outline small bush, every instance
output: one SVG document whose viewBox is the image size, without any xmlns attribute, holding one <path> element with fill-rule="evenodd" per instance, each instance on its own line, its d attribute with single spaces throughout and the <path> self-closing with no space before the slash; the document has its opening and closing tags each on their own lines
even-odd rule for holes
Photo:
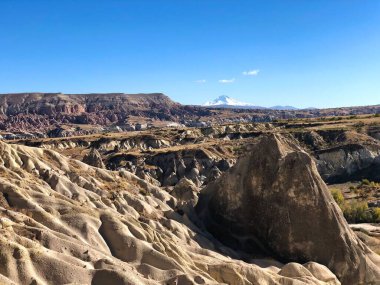
<svg viewBox="0 0 380 285">
<path fill-rule="evenodd" d="M 343 195 L 342 192 L 338 189 L 334 189 L 336 188 L 332 189 L 331 188 L 331 193 L 336 203 L 340 206 L 342 206 L 344 204 L 344 200 L 345 200 Z"/>
<path fill-rule="evenodd" d="M 371 211 L 368 210 L 368 206 L 366 202 L 354 202 L 350 203 L 345 203 L 342 208 L 343 213 L 346 219 L 349 223 L 354 223 L 371 222 L 372 220 L 372 215 Z"/>
<path fill-rule="evenodd" d="M 367 179 L 362 179 L 361 184 L 364 185 L 370 185 L 370 181 Z"/>
<path fill-rule="evenodd" d="M 345 203 L 342 207 L 342 209 L 344 216 L 349 223 L 379 223 L 380 221 L 380 208 L 376 207 L 377 208 L 368 208 L 368 206 L 366 202 L 354 202 L 350 203 Z"/>
<path fill-rule="evenodd" d="M 374 222 L 378 222 L 376 223 L 380 222 L 380 208 L 377 207 L 372 210 L 373 212 L 373 216 Z"/>
<path fill-rule="evenodd" d="M 336 202 L 341 209 L 346 220 L 350 223 L 380 223 L 380 207 L 370 208 L 368 207 L 368 203 L 365 201 L 346 201 L 342 193 L 339 189 L 334 188 L 330 190 L 333 197 Z M 350 191 L 354 191 L 356 193 L 362 198 L 368 197 L 371 185 L 377 185 L 377 183 L 371 182 L 367 179 L 363 179 L 361 183 L 362 186 L 367 186 L 362 188 L 350 187 Z"/>
</svg>

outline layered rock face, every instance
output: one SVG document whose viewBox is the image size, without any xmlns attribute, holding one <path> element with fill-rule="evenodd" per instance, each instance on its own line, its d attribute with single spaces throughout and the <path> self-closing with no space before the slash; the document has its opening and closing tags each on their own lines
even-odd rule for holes
<svg viewBox="0 0 380 285">
<path fill-rule="evenodd" d="M 276 134 L 271 134 L 262 138 L 252 149 L 250 153 L 241 159 L 219 179 L 207 186 L 201 193 L 197 207 L 197 211 L 206 228 L 216 237 L 229 246 L 246 252 L 250 252 L 252 256 L 269 255 L 276 257 L 283 261 L 296 261 L 300 262 L 313 261 L 323 264 L 330 268 L 344 284 L 378 284 L 380 280 L 380 262 L 379 257 L 370 251 L 349 228 L 340 210 L 332 198 L 327 187 L 319 175 L 315 164 L 310 156 L 302 150 L 291 140 Z"/>
<path fill-rule="evenodd" d="M 315 154 L 318 164 L 318 168 L 319 172 L 325 181 L 331 183 L 337 183 L 368 178 L 375 181 L 380 181 L 380 145 L 371 145 L 349 144 L 346 145 L 319 151 Z"/>
<path fill-rule="evenodd" d="M 196 107 L 190 108 L 181 105 L 173 101 L 165 95 L 160 93 L 144 94 L 130 94 L 118 93 L 96 94 L 73 94 L 51 93 L 19 93 L 17 94 L 0 94 L 0 129 L 11 131 L 29 131 L 31 130 L 47 132 L 51 130 L 58 125 L 70 123 L 75 124 L 88 124 L 106 126 L 113 124 L 123 124 L 129 116 L 138 116 L 152 119 L 161 120 L 178 121 L 179 116 L 183 119 L 188 116 L 192 117 L 198 115 L 208 115 L 210 111 Z"/>
<path fill-rule="evenodd" d="M 0 113 L 7 116 L 22 114 L 55 115 L 59 113 L 66 114 L 78 114 L 86 112 L 91 113 L 99 112 L 108 110 L 121 111 L 135 110 L 139 109 L 143 110 L 149 108 L 160 107 L 165 114 L 167 108 L 179 106 L 179 104 L 174 102 L 164 95 L 159 93 L 149 94 L 127 94 L 119 93 L 97 94 L 73 94 L 51 93 L 21 93 L 17 94 L 0 94 Z"/>
<path fill-rule="evenodd" d="M 311 153 L 315 158 L 317 162 L 317 167 L 320 174 L 324 181 L 328 183 L 342 183 L 352 181 L 358 181 L 364 179 L 368 179 L 371 181 L 380 181 L 380 144 L 378 134 L 378 127 L 376 125 L 369 125 L 368 128 L 360 132 L 352 130 L 321 130 L 301 132 L 297 132 L 293 133 L 294 137 L 304 146 L 309 149 Z"/>
<path fill-rule="evenodd" d="M 238 253 L 220 244 L 207 233 L 194 225 L 185 214 L 181 215 L 175 211 L 177 200 L 161 189 L 152 185 L 125 171 L 110 171 L 91 166 L 76 160 L 70 159 L 53 151 L 17 145 L 10 145 L 0 142 L 0 284 L 58 284 L 126 285 L 157 284 L 232 284 L 241 285 L 264 284 L 297 285 L 339 285 L 335 276 L 324 266 L 313 262 L 302 265 L 297 263 L 282 264 L 273 260 L 265 260 L 265 267 L 241 261 Z M 196 188 L 190 181 L 183 181 L 173 192 L 183 207 L 188 199 L 195 201 Z M 217 252 L 224 252 L 228 257 Z"/>
</svg>

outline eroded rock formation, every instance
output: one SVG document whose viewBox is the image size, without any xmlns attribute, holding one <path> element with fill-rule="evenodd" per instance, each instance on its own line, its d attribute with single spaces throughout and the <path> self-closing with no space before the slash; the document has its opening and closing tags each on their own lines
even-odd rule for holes
<svg viewBox="0 0 380 285">
<path fill-rule="evenodd" d="M 319 151 L 315 154 L 318 164 L 318 169 L 321 175 L 326 182 L 333 183 L 345 182 L 355 180 L 360 180 L 366 178 L 376 181 L 380 181 L 380 145 L 376 144 L 371 145 L 355 144 L 348 144 L 346 145 L 340 146 Z"/>
<path fill-rule="evenodd" d="M 100 154 L 95 148 L 91 148 L 91 149 L 88 154 L 83 157 L 83 162 L 89 165 L 94 166 L 100 168 L 105 168 L 105 166 L 102 160 L 102 158 Z"/>
<path fill-rule="evenodd" d="M 224 243 L 234 248 L 248 252 L 253 256 L 273 256 L 285 262 L 294 261 L 300 262 L 313 261 L 323 264 L 330 268 L 344 284 L 375 284 L 380 282 L 380 259 L 365 246 L 350 229 L 339 208 L 333 200 L 327 187 L 319 175 L 315 164 L 312 158 L 291 140 L 276 134 L 272 134 L 262 137 L 258 143 L 254 145 L 249 155 L 242 158 L 228 171 L 219 179 L 207 186 L 201 193 L 197 207 L 197 211 L 206 228 L 216 237 Z"/>
<path fill-rule="evenodd" d="M 53 151 L 17 145 L 10 145 L 0 142 L 0 284 L 141 284 L 241 284 L 245 285 L 260 284 L 304 285 L 308 284 L 335 285 L 340 284 L 333 274 L 324 266 L 312 263 L 303 264 L 293 263 L 285 265 L 270 259 L 248 263 L 241 261 L 240 254 L 224 246 L 190 221 L 187 216 L 178 214 L 170 205 L 177 205 L 175 198 L 159 188 L 154 186 L 126 171 L 110 171 L 90 166 L 77 160 L 70 159 Z M 186 189 L 177 188 L 175 193 L 182 199 L 186 196 Z"/>
</svg>

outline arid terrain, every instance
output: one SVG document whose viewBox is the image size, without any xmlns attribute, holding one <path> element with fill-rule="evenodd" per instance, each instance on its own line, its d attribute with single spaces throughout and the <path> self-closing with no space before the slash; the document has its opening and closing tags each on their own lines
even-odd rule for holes
<svg viewBox="0 0 380 285">
<path fill-rule="evenodd" d="M 255 110 L 217 109 L 179 105 L 162 94 L 144 95 L 106 94 L 108 95 L 40 94 L 0 95 L 1 126 L 3 139 L 0 143 L 0 284 L 325 284 L 380 284 L 380 105 L 375 106 L 314 110 Z"/>
<path fill-rule="evenodd" d="M 380 105 L 368 106 L 325 109 L 287 110 L 255 109 L 227 109 L 196 106 L 182 105 L 173 101 L 167 96 L 161 93 L 147 94 L 128 94 L 118 93 L 94 94 L 32 93 L 19 93 L 15 94 L 0 94 L 0 135 L 6 139 L 54 137 L 61 137 L 120 131 L 127 131 L 142 130 L 157 127 L 176 127 L 180 126 L 195 127 L 203 127 L 223 124 L 234 123 L 270 122 L 282 119 L 311 118 L 335 116 L 351 116 L 380 113 Z"/>
</svg>

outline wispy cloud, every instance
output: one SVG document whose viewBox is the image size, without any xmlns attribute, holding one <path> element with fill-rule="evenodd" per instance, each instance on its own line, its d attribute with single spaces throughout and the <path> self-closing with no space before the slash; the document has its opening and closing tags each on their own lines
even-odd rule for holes
<svg viewBox="0 0 380 285">
<path fill-rule="evenodd" d="M 206 80 L 204 79 L 199 79 L 201 80 L 196 80 L 193 82 L 198 83 L 206 83 Z"/>
<path fill-rule="evenodd" d="M 260 71 L 259 69 L 254 69 L 256 70 L 251 70 L 242 72 L 243 75 L 248 76 L 256 76 L 258 75 Z"/>
<path fill-rule="evenodd" d="M 233 79 L 223 79 L 219 80 L 219 83 L 233 83 L 235 80 L 235 78 L 231 78 Z"/>
</svg>

